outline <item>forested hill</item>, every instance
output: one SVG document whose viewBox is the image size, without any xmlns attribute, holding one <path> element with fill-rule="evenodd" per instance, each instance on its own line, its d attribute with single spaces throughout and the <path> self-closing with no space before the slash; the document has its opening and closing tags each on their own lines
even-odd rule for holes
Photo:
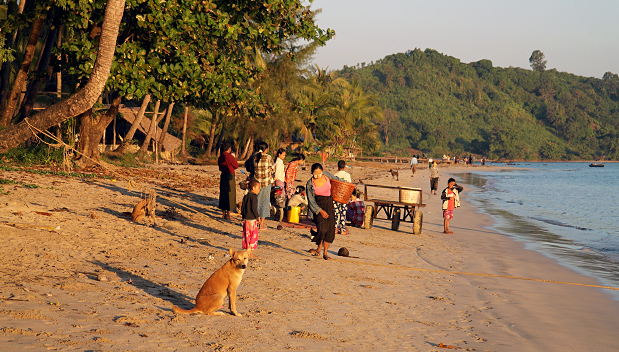
<svg viewBox="0 0 619 352">
<path fill-rule="evenodd" d="M 602 79 L 583 77 L 554 70 L 533 70 L 494 67 L 489 59 L 467 64 L 431 49 L 415 50 L 388 56 L 375 63 L 342 68 L 337 75 L 356 81 L 369 92 L 377 95 L 384 112 L 384 120 L 379 126 L 385 151 L 396 151 L 411 147 L 428 152 L 432 155 L 470 153 L 485 155 L 491 158 L 526 159 L 585 159 L 598 158 L 619 159 L 619 76 L 607 72 Z"/>
</svg>

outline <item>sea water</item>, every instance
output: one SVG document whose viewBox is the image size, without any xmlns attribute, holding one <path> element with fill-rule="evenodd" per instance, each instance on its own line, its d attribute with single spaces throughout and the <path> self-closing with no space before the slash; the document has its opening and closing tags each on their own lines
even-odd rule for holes
<svg viewBox="0 0 619 352">
<path fill-rule="evenodd" d="M 491 171 L 479 166 L 470 167 L 471 171 L 456 175 L 458 182 L 469 185 L 473 188 L 467 195 L 467 199 L 495 220 L 492 229 L 524 242 L 526 248 L 537 251 L 585 275 L 598 278 L 603 286 L 619 287 L 619 163 L 606 163 L 604 167 L 589 167 L 589 163 L 516 163 L 501 171 Z M 613 297 L 619 298 L 615 290 Z"/>
</svg>

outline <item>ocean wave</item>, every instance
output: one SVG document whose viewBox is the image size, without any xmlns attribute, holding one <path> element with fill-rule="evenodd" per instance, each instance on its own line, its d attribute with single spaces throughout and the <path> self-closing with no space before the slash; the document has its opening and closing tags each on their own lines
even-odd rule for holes
<svg viewBox="0 0 619 352">
<path fill-rule="evenodd" d="M 591 231 L 591 229 L 583 227 L 567 224 L 561 222 L 556 220 L 550 219 L 541 218 L 541 217 L 532 216 L 528 218 L 535 220 L 549 224 L 568 228 L 571 228 L 584 231 Z"/>
</svg>

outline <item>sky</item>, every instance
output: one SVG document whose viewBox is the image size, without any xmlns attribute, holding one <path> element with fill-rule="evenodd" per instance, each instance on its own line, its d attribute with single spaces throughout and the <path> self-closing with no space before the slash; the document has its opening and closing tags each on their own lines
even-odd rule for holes
<svg viewBox="0 0 619 352">
<path fill-rule="evenodd" d="M 312 9 L 323 9 L 316 17 L 319 28 L 330 28 L 336 31 L 336 36 L 323 47 L 319 48 L 313 62 L 322 68 L 334 70 L 364 62 L 369 64 L 388 55 L 418 48 L 422 50 L 429 48 L 467 63 L 487 59 L 492 61 L 493 66 L 530 68 L 529 58 L 534 50 L 542 50 L 547 61 L 547 68 L 589 77 L 601 78 L 605 72 L 619 73 L 619 0 L 448 0 L 313 0 Z"/>
</svg>

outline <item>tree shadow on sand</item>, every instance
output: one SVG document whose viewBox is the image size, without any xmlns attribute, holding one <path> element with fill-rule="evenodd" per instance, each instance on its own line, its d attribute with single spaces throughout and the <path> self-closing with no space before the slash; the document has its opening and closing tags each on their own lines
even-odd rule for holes
<svg viewBox="0 0 619 352">
<path fill-rule="evenodd" d="M 149 280 L 139 275 L 134 274 L 112 265 L 97 261 L 90 261 L 90 263 L 94 264 L 105 270 L 116 274 L 123 282 L 127 282 L 146 293 L 152 296 L 169 302 L 177 306 L 192 306 L 195 297 L 190 297 L 171 289 L 166 285 Z M 161 307 L 161 309 L 167 309 L 171 311 L 171 308 Z"/>
</svg>

